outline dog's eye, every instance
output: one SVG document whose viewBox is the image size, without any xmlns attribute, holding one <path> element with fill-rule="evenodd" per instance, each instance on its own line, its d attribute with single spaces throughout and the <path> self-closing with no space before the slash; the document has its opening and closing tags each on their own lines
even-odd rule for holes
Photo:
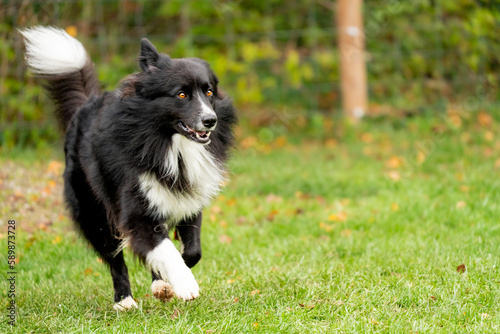
<svg viewBox="0 0 500 334">
<path fill-rule="evenodd" d="M 206 93 L 206 95 L 210 97 L 211 96 L 213 95 L 213 91 L 210 89 L 208 89 Z"/>
<path fill-rule="evenodd" d="M 183 99 L 187 97 L 187 96 L 184 92 L 180 92 L 176 95 L 180 98 Z"/>
</svg>

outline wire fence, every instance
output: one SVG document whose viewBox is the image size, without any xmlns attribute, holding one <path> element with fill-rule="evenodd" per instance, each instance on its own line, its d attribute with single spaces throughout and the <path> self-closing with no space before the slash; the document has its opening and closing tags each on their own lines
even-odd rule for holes
<svg viewBox="0 0 500 334">
<path fill-rule="evenodd" d="M 140 38 L 146 36 L 156 44 L 158 49 L 175 57 L 195 56 L 207 59 L 221 79 L 222 86 L 233 96 L 240 110 L 253 114 L 256 109 L 261 113 L 271 113 L 276 110 L 299 113 L 335 113 L 340 109 L 339 54 L 336 44 L 335 2 L 330 0 L 258 1 L 120 0 L 3 0 L 0 7 L 0 53 L 2 58 L 0 66 L 0 116 L 2 131 L 10 131 L 14 141 L 19 140 L 19 129 L 49 129 L 38 136 L 52 136 L 53 118 L 44 109 L 48 102 L 34 80 L 27 77 L 22 54 L 22 42 L 16 29 L 36 25 L 51 25 L 72 30 L 83 43 L 96 64 L 105 89 L 113 89 L 123 76 L 137 70 L 136 62 Z M 498 100 L 500 37 L 496 32 L 500 26 L 500 3 L 496 1 L 419 0 L 415 1 L 380 0 L 366 2 L 364 7 L 365 35 L 358 43 L 366 45 L 370 105 L 369 114 L 386 114 L 417 113 L 428 110 L 445 110 L 447 105 L 478 95 L 478 87 L 488 92 L 481 97 L 481 102 L 490 104 Z"/>
</svg>

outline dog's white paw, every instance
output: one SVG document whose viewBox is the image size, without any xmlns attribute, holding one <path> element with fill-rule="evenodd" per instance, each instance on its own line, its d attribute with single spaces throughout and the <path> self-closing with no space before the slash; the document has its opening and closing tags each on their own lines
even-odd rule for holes
<svg viewBox="0 0 500 334">
<path fill-rule="evenodd" d="M 199 286 L 190 270 L 186 267 L 187 270 L 174 276 L 174 279 L 169 280 L 172 287 L 173 291 L 177 297 L 186 301 L 194 299 L 199 297 Z"/>
<path fill-rule="evenodd" d="M 114 304 L 113 309 L 117 310 L 118 311 L 124 311 L 129 310 L 133 308 L 138 308 L 138 306 L 137 304 L 131 296 L 128 296 L 120 301 L 120 302 Z"/>
<path fill-rule="evenodd" d="M 151 287 L 154 297 L 164 302 L 169 301 L 174 296 L 174 292 L 171 285 L 168 283 L 162 280 L 155 280 L 154 282 L 153 280 Z"/>
<path fill-rule="evenodd" d="M 172 287 L 172 289 L 176 296 L 184 300 L 190 300 L 199 297 L 199 287 L 190 269 L 186 265 L 181 255 L 169 238 L 165 239 L 151 251 L 148 254 L 146 258 L 146 263 L 166 281 L 168 281 Z"/>
</svg>

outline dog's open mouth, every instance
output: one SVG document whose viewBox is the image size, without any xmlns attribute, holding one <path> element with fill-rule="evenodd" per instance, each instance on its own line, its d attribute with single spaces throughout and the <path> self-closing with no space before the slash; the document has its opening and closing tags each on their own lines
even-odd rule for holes
<svg viewBox="0 0 500 334">
<path fill-rule="evenodd" d="M 182 122 L 178 123 L 179 132 L 185 136 L 193 141 L 203 144 L 208 144 L 210 141 L 209 137 L 210 137 L 211 132 L 209 131 L 199 131 L 192 129 L 188 126 Z"/>
</svg>

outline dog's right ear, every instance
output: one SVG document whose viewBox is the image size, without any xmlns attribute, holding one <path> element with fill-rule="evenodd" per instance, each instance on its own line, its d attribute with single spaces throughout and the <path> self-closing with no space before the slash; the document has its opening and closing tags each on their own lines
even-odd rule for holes
<svg viewBox="0 0 500 334">
<path fill-rule="evenodd" d="M 159 69 L 159 65 L 160 55 L 155 46 L 146 38 L 141 39 L 141 52 L 139 58 L 139 62 L 141 69 L 145 72 L 151 72 L 155 70 Z"/>
</svg>

